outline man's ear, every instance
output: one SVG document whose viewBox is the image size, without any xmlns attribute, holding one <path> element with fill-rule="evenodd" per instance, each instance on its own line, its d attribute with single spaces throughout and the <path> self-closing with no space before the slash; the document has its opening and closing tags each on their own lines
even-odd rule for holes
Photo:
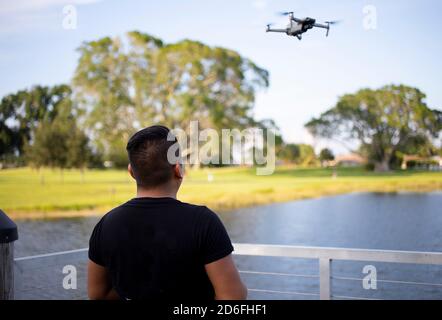
<svg viewBox="0 0 442 320">
<path fill-rule="evenodd" d="M 132 178 L 135 179 L 133 171 L 131 166 L 129 162 L 128 167 L 128 171 Z"/>
<path fill-rule="evenodd" d="M 183 167 L 177 162 L 174 166 L 174 173 L 175 177 L 179 179 L 183 179 L 184 174 Z"/>
</svg>

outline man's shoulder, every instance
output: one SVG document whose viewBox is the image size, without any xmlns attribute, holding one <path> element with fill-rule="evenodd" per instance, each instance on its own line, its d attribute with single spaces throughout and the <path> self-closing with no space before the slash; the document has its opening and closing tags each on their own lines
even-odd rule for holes
<svg viewBox="0 0 442 320">
<path fill-rule="evenodd" d="M 219 216 L 205 205 L 193 204 L 176 200 L 176 202 L 171 203 L 171 207 L 162 208 L 168 211 L 155 211 L 161 214 L 166 220 L 173 216 L 174 221 L 178 223 L 185 221 L 185 225 L 190 226 L 207 226 L 221 224 Z M 107 212 L 99 221 L 96 226 L 97 229 L 105 228 L 106 229 L 110 228 L 112 229 L 134 219 L 128 218 L 133 215 L 127 213 L 133 213 L 134 205 L 130 200 L 114 208 Z M 149 215 L 142 215 L 148 219 Z M 135 206 L 136 209 L 141 207 Z M 140 217 L 142 216 L 138 215 L 136 216 Z"/>
<path fill-rule="evenodd" d="M 214 212 L 206 206 L 204 205 L 190 204 L 192 203 L 182 202 L 180 200 L 180 203 L 185 210 L 193 213 L 194 214 L 203 218 L 210 218 L 214 216 L 217 216 L 215 212 Z"/>
<path fill-rule="evenodd" d="M 177 200 L 173 204 L 174 209 L 177 209 L 190 214 L 205 218 L 210 218 L 217 215 L 216 213 L 204 205 L 194 204 Z M 114 217 L 124 213 L 134 207 L 132 200 L 123 203 L 104 214 L 101 220 L 109 219 L 110 217 Z"/>
<path fill-rule="evenodd" d="M 116 207 L 113 208 L 104 214 L 100 219 L 98 223 L 99 224 L 103 224 L 105 221 L 114 216 L 117 216 L 127 210 L 127 202 L 121 204 Z"/>
</svg>

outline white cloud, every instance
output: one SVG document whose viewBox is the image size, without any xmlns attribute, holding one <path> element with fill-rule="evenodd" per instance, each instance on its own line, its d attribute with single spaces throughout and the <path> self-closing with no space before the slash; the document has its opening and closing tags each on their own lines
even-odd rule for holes
<svg viewBox="0 0 442 320">
<path fill-rule="evenodd" d="M 10 14 L 28 12 L 37 11 L 56 6 L 73 5 L 78 5 L 94 3 L 101 1 L 102 0 L 17 0 L 9 1 L 5 0 L 0 2 L 0 14 Z"/>
</svg>

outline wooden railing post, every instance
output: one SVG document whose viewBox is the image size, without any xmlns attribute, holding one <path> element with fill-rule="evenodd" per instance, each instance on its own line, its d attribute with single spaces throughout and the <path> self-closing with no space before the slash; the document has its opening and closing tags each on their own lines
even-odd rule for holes
<svg viewBox="0 0 442 320">
<path fill-rule="evenodd" d="M 18 238 L 17 226 L 4 212 L 0 210 L 0 300 L 14 300 L 14 243 Z"/>
</svg>

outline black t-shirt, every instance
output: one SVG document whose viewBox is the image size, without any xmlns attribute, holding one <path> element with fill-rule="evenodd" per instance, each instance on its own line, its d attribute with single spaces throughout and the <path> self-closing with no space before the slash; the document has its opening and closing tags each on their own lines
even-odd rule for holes
<svg viewBox="0 0 442 320">
<path fill-rule="evenodd" d="M 210 281 L 205 271 L 204 265 L 220 259 L 228 255 L 234 250 L 224 226 L 216 214 L 204 206 L 197 206 L 181 202 L 172 198 L 135 198 L 107 213 L 99 222 L 94 229 L 90 239 L 89 248 L 89 259 L 98 264 L 107 268 L 110 274 L 113 287 L 122 299 L 197 299 L 210 300 L 214 298 L 214 291 Z"/>
</svg>

